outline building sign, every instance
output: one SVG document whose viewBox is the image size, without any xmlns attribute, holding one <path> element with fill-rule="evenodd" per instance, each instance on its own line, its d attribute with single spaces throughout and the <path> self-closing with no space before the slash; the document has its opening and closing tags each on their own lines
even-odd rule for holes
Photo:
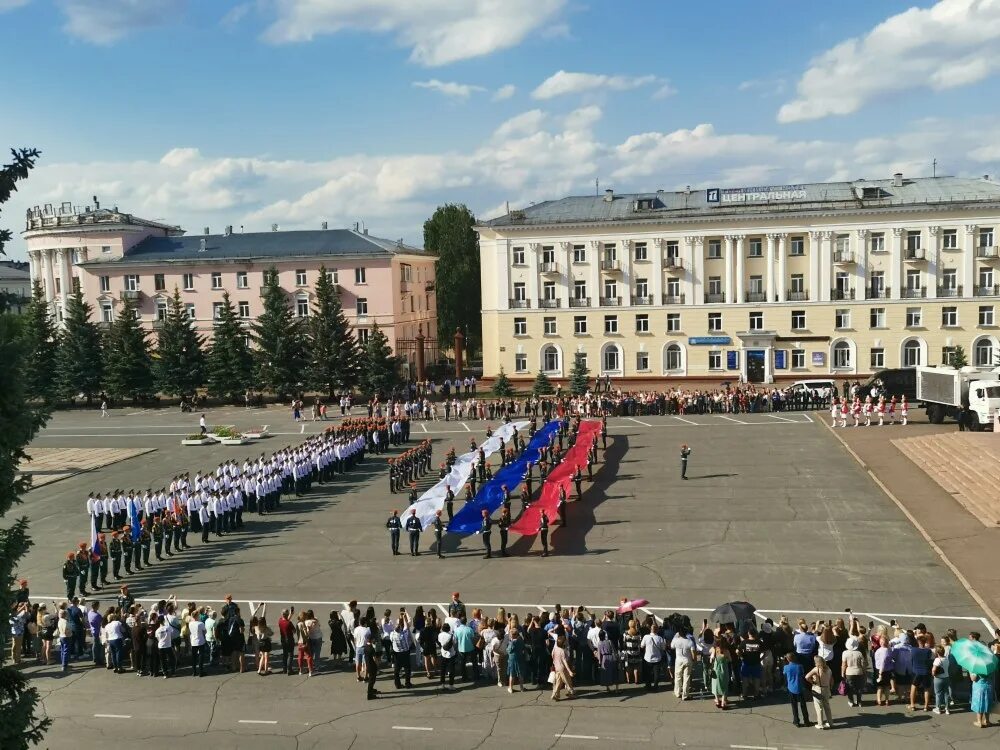
<svg viewBox="0 0 1000 750">
<path fill-rule="evenodd" d="M 813 352 L 811 361 L 813 366 L 825 366 L 826 358 L 825 352 Z"/>
<path fill-rule="evenodd" d="M 774 350 L 774 368 L 777 370 L 787 369 L 786 360 L 787 350 Z"/>
<path fill-rule="evenodd" d="M 731 350 L 727 352 L 727 370 L 739 370 L 739 351 Z"/>
<path fill-rule="evenodd" d="M 727 346 L 731 344 L 731 338 L 726 336 L 696 336 L 688 338 L 689 345 Z"/>
<path fill-rule="evenodd" d="M 783 185 L 779 186 L 763 186 L 725 189 L 711 188 L 706 190 L 706 201 L 711 204 L 749 203 L 804 200 L 806 196 L 806 191 L 803 185 Z"/>
</svg>

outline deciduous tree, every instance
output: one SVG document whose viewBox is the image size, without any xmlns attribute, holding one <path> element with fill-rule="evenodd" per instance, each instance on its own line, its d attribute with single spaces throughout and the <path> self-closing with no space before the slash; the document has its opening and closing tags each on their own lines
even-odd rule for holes
<svg viewBox="0 0 1000 750">
<path fill-rule="evenodd" d="M 480 259 L 477 235 L 474 230 L 475 218 L 466 206 L 458 204 L 447 204 L 439 207 L 424 225 L 424 248 L 437 256 L 435 271 L 435 289 L 437 306 L 438 338 L 444 348 L 452 341 L 457 328 L 465 334 L 467 351 L 474 351 L 482 344 Z"/>
</svg>

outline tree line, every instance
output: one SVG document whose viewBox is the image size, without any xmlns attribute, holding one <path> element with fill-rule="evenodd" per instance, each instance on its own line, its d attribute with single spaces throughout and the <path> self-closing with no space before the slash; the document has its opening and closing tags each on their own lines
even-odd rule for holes
<svg viewBox="0 0 1000 750">
<path fill-rule="evenodd" d="M 83 396 L 89 402 L 103 392 L 112 399 L 137 401 L 158 394 L 184 397 L 204 388 L 211 397 L 238 402 L 248 390 L 274 393 L 280 398 L 308 390 L 328 396 L 359 389 L 365 394 L 389 394 L 399 383 L 399 358 L 393 356 L 385 335 L 375 323 L 365 344 L 361 346 L 344 312 L 335 286 L 321 267 L 310 316 L 297 318 L 272 266 L 262 289 L 263 313 L 247 326 L 225 291 L 210 343 L 198 333 L 175 288 L 164 317 L 151 337 L 139 321 L 133 300 L 126 298 L 106 329 L 93 321 L 93 310 L 75 281 L 61 329 L 57 327 L 40 282 L 35 282 L 31 301 L 23 317 L 22 334 L 25 350 L 25 384 L 28 397 L 51 405 Z"/>
</svg>

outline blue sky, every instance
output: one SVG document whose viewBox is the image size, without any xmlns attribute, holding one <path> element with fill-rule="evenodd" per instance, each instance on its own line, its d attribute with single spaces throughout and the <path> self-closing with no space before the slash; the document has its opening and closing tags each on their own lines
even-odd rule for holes
<svg viewBox="0 0 1000 750">
<path fill-rule="evenodd" d="M 46 202 L 86 203 L 95 192 L 105 205 L 180 224 L 190 231 L 231 224 L 257 230 L 365 222 L 373 233 L 420 242 L 422 221 L 440 201 L 461 201 L 484 217 L 511 206 L 593 190 L 595 178 L 619 191 L 884 177 L 895 171 L 928 176 L 935 157 L 941 174 L 1000 173 L 1000 128 L 996 120 L 1000 0 L 944 0 L 940 2 L 712 3 L 588 2 L 584 0 L 200 0 L 0 0 L 0 46 L 4 53 L 0 145 L 35 145 L 44 151 L 40 167 L 3 214 L 4 225 L 19 230 L 25 207 Z M 18 240 L 9 253 L 24 255 Z"/>
</svg>

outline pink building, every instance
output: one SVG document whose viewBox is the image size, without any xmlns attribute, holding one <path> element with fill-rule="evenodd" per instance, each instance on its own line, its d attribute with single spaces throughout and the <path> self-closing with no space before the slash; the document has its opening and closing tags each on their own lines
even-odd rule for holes
<svg viewBox="0 0 1000 750">
<path fill-rule="evenodd" d="M 182 229 L 96 206 L 81 209 L 64 202 L 61 206 L 30 209 L 23 235 L 27 243 L 32 279 L 41 279 L 57 320 L 63 320 L 68 291 L 77 279 L 100 324 L 113 322 L 124 298 L 134 299 L 141 321 L 153 331 L 165 316 L 169 299 L 176 288 L 198 330 L 209 338 L 226 290 L 239 316 L 249 322 L 262 311 L 261 291 L 266 270 L 275 267 L 294 314 L 302 318 L 311 314 L 320 267 L 324 267 L 339 290 L 342 306 L 362 342 L 376 322 L 395 351 L 415 367 L 417 336 L 426 336 L 425 357 L 428 363 L 437 358 L 434 258 L 420 249 L 353 230 L 323 228 L 318 230 L 234 234 L 229 227 L 224 234 L 187 236 Z"/>
</svg>

